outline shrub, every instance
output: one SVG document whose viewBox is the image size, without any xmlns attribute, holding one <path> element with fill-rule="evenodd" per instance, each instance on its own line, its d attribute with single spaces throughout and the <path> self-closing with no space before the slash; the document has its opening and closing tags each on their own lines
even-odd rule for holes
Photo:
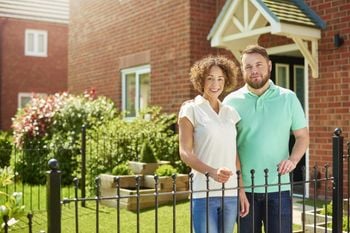
<svg viewBox="0 0 350 233">
<path fill-rule="evenodd" d="M 6 166 L 7 168 L 10 164 L 10 160 L 12 151 L 12 138 L 9 133 L 1 131 L 0 134 L 0 167 L 2 167 L 2 168 Z"/>
<path fill-rule="evenodd" d="M 82 126 L 91 129 L 99 126 L 112 119 L 116 116 L 116 109 L 114 104 L 111 100 L 101 96 L 97 98 L 87 93 L 83 95 L 73 96 L 72 94 L 65 102 L 65 104 L 57 113 L 54 118 L 54 121 L 51 127 L 51 131 L 52 133 L 48 141 L 48 147 L 51 148 L 49 158 L 54 157 L 60 162 L 60 169 L 62 172 L 62 184 L 71 184 L 74 177 L 80 177 L 81 145 Z"/>
<path fill-rule="evenodd" d="M 112 170 L 115 164 L 125 163 L 131 160 L 139 161 L 139 157 L 141 153 L 141 148 L 146 141 L 152 149 L 155 157 L 159 160 L 165 160 L 170 161 L 172 165 L 179 159 L 178 148 L 178 137 L 172 129 L 172 125 L 176 123 L 176 114 L 160 114 L 160 107 L 151 107 L 142 112 L 137 118 L 132 121 L 125 121 L 121 114 L 110 122 L 100 126 L 95 130 L 86 132 L 91 144 L 87 145 L 87 153 L 89 157 L 87 164 L 87 168 L 89 171 L 87 179 L 92 188 L 94 185 L 94 180 L 98 175 Z M 144 117 L 146 113 L 152 116 L 150 120 Z"/>
<path fill-rule="evenodd" d="M 177 170 L 171 165 L 169 164 L 165 164 L 160 166 L 156 169 L 155 174 L 159 176 L 172 176 L 173 174 L 177 174 Z"/>
<path fill-rule="evenodd" d="M 116 166 L 112 169 L 112 175 L 133 175 L 133 173 L 129 167 L 127 166 L 129 165 L 122 163 L 124 164 L 120 164 Z"/>
<path fill-rule="evenodd" d="M 192 169 L 181 160 L 177 160 L 179 161 L 175 161 L 175 165 L 174 166 L 179 173 L 184 174 L 189 174 L 191 170 Z"/>
<path fill-rule="evenodd" d="M 156 157 L 154 156 L 153 149 L 150 147 L 149 142 L 145 141 L 142 146 L 140 156 L 140 161 L 146 163 L 156 163 L 157 161 Z"/>
<path fill-rule="evenodd" d="M 24 108 L 18 111 L 12 121 L 12 125 L 15 145 L 17 146 L 20 156 L 14 155 L 12 158 L 12 164 L 15 164 L 16 171 L 19 173 L 19 177 L 21 177 L 23 182 L 31 184 L 43 184 L 45 181 L 45 172 L 48 159 L 48 149 L 46 141 L 50 134 L 50 127 L 54 120 L 54 116 L 60 108 L 64 105 L 65 101 L 68 97 L 67 92 L 62 94 L 57 94 L 44 97 L 34 95 L 28 105 Z"/>
<path fill-rule="evenodd" d="M 16 145 L 22 150 L 23 154 L 20 158 L 15 158 L 16 170 L 19 172 L 23 182 L 33 184 L 42 184 L 45 180 L 45 172 L 47 169 L 47 161 L 54 156 L 59 161 L 60 169 L 62 172 L 62 184 L 71 184 L 72 180 L 79 172 L 79 168 L 78 164 L 81 147 L 81 131 L 83 124 L 92 129 L 115 117 L 116 113 L 115 107 L 112 101 L 102 97 L 95 98 L 94 91 L 86 92 L 82 95 L 73 95 L 65 93 L 52 95 L 45 97 L 40 97 L 34 96 L 28 105 L 23 109 L 18 111 L 13 120 L 13 126 L 15 141 Z"/>
</svg>

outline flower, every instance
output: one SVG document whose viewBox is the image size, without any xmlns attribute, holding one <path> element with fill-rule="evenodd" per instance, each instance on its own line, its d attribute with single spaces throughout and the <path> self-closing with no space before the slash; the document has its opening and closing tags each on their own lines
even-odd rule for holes
<svg viewBox="0 0 350 233">
<path fill-rule="evenodd" d="M 41 138 L 47 134 L 47 131 L 52 122 L 55 115 L 64 104 L 69 97 L 69 93 L 64 92 L 59 94 L 59 93 L 45 97 L 33 95 L 32 99 L 26 107 L 17 113 L 15 117 L 12 120 L 12 126 L 15 140 L 15 144 L 20 147 L 23 145 L 25 138 L 32 139 Z"/>
</svg>

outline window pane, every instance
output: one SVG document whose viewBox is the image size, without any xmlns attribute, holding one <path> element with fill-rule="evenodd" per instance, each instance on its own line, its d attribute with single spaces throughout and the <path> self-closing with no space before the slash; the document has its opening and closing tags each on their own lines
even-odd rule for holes
<svg viewBox="0 0 350 233">
<path fill-rule="evenodd" d="M 44 53 L 44 36 L 43 34 L 39 34 L 38 37 L 37 45 L 38 47 L 38 51 L 36 52 L 40 53 Z"/>
<path fill-rule="evenodd" d="M 34 34 L 32 33 L 28 33 L 27 36 L 27 51 L 30 52 L 34 52 Z"/>
<path fill-rule="evenodd" d="M 276 84 L 280 86 L 285 88 L 289 88 L 288 82 L 287 80 L 288 76 L 287 75 L 287 71 L 286 67 L 280 66 L 278 66 L 277 69 L 278 69 L 277 72 L 277 82 Z"/>
<path fill-rule="evenodd" d="M 30 96 L 22 96 L 20 99 L 19 107 L 22 108 L 24 107 L 31 101 L 32 97 Z"/>
<path fill-rule="evenodd" d="M 295 85 L 295 91 L 297 96 L 303 107 L 304 108 L 305 97 L 304 96 L 305 89 L 304 82 L 304 67 L 295 67 L 294 75 L 295 75 L 294 81 Z"/>
<path fill-rule="evenodd" d="M 141 74 L 139 78 L 140 82 L 140 92 L 139 106 L 140 110 L 141 110 L 148 106 L 150 102 L 150 74 L 148 73 L 144 73 L 146 74 Z"/>
<path fill-rule="evenodd" d="M 136 78 L 135 73 L 130 73 L 125 76 L 125 99 L 126 107 L 125 105 L 126 117 L 134 117 L 136 116 L 135 101 L 136 88 L 135 83 L 136 85 L 135 78 Z"/>
</svg>

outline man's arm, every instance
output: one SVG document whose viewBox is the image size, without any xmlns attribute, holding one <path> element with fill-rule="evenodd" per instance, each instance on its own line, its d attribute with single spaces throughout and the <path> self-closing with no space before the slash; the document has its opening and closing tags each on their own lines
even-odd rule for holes
<svg viewBox="0 0 350 233">
<path fill-rule="evenodd" d="M 294 170 L 301 159 L 302 157 L 305 153 L 309 144 L 309 133 L 307 127 L 293 131 L 293 133 L 295 137 L 295 143 L 292 149 L 292 151 L 290 155 L 288 160 L 283 160 L 279 165 L 279 171 L 282 175 L 290 172 Z"/>
<path fill-rule="evenodd" d="M 301 129 L 293 131 L 293 133 L 295 137 L 295 143 L 292 149 L 292 151 L 289 160 L 290 160 L 294 163 L 295 167 L 305 153 L 309 144 L 309 133 L 307 128 L 306 127 Z"/>
</svg>

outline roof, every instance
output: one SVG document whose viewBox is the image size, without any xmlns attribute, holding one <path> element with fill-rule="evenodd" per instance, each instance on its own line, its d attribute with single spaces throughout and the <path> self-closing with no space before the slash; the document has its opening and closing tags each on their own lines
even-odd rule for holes
<svg viewBox="0 0 350 233">
<path fill-rule="evenodd" d="M 325 24 L 303 1 L 297 0 L 262 0 L 266 7 L 270 10 L 272 14 L 274 14 L 279 21 L 308 26 L 324 29 L 325 28 Z"/>
<path fill-rule="evenodd" d="M 314 77 L 318 77 L 318 56 L 317 51 L 318 45 L 318 41 L 321 37 L 321 30 L 326 28 L 325 22 L 302 0 L 227 0 L 209 33 L 207 39 L 210 40 L 212 47 L 221 47 L 230 50 L 236 58 L 240 58 L 240 51 L 244 49 L 247 45 L 257 43 L 260 36 L 264 34 L 269 33 L 276 35 L 285 36 L 293 40 L 295 44 L 306 59 L 310 66 Z M 304 42 L 312 42 L 311 50 Z"/>
<path fill-rule="evenodd" d="M 0 17 L 4 17 L 22 19 L 35 20 L 40 21 L 61 23 L 68 24 L 69 18 L 69 0 L 0 0 Z"/>
<path fill-rule="evenodd" d="M 326 24 L 310 7 L 306 5 L 304 1 L 300 0 L 255 0 L 256 3 L 260 5 L 261 8 L 265 10 L 274 21 L 279 22 L 283 22 L 322 29 L 326 29 Z M 208 38 L 209 39 L 211 38 L 219 26 L 222 19 L 226 14 L 232 4 L 236 0 L 227 0 L 209 33 Z"/>
</svg>

